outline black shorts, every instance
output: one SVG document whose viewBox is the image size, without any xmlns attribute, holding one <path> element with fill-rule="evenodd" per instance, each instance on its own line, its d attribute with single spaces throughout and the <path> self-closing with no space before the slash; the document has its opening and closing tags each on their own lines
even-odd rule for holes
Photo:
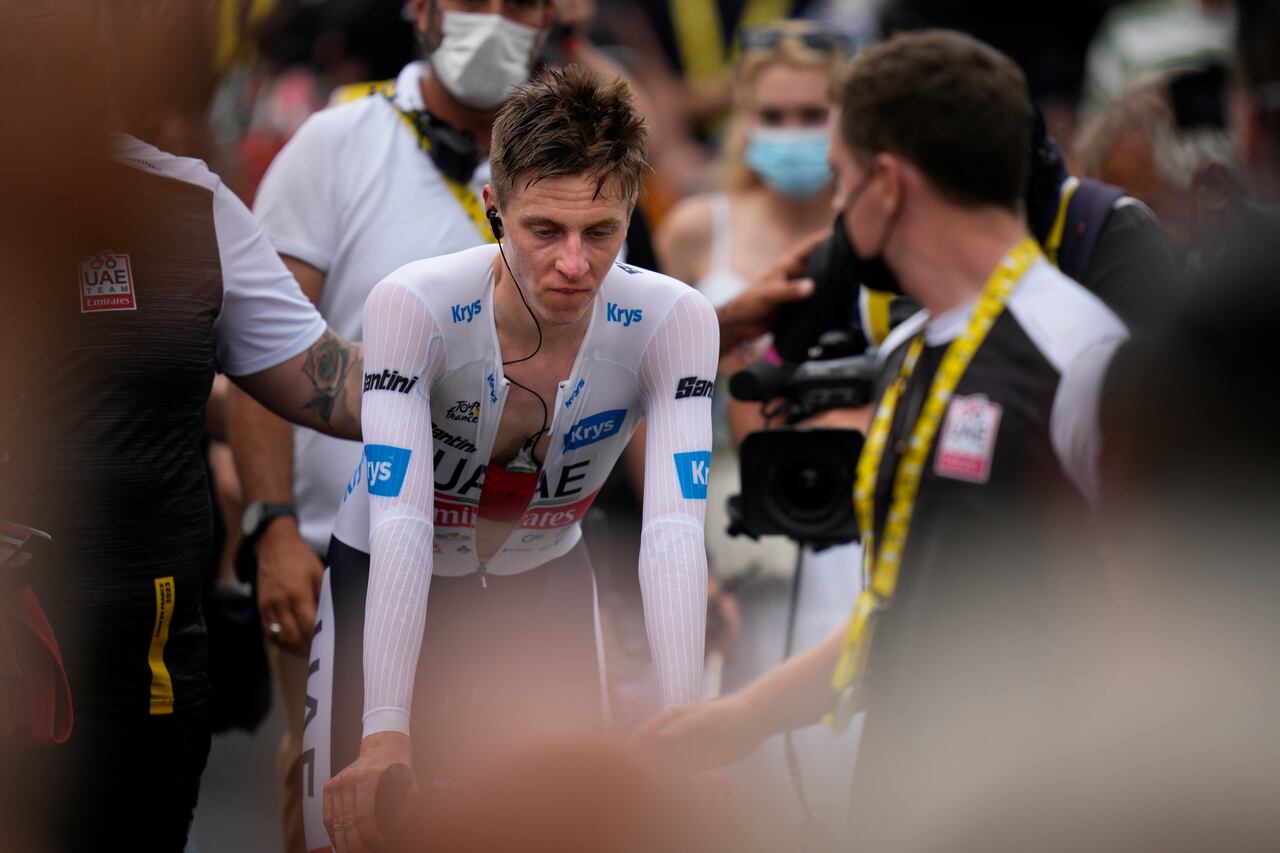
<svg viewBox="0 0 1280 853">
<path fill-rule="evenodd" d="M 30 786 L 26 792 L 37 801 L 20 819 L 30 820 L 38 849 L 68 853 L 116 848 L 137 851 L 183 852 L 211 744 L 208 706 L 201 705 L 163 715 L 107 713 L 77 707 L 72 734 L 65 744 L 27 748 L 22 778 Z"/>
<path fill-rule="evenodd" d="M 604 697 L 594 575 L 585 547 L 581 542 L 566 555 L 521 574 L 432 578 L 411 709 L 411 740 L 418 786 L 426 793 L 455 786 L 478 767 L 498 759 L 510 743 L 537 733 L 602 726 L 608 711 Z M 302 780 L 308 850 L 328 847 L 323 818 L 323 784 L 358 756 L 363 728 L 363 644 L 369 555 L 335 539 L 331 540 L 311 654 L 307 689 Z"/>
</svg>

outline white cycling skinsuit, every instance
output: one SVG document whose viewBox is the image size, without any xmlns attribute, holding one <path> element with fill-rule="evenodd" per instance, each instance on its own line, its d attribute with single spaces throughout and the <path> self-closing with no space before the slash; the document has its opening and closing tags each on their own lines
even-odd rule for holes
<svg viewBox="0 0 1280 853">
<path fill-rule="evenodd" d="M 456 710 L 462 693 L 490 712 L 484 673 L 475 673 L 474 656 L 490 653 L 503 688 L 516 690 L 521 707 L 536 701 L 541 667 L 564 667 L 574 648 L 590 684 L 597 718 L 602 694 L 593 580 L 580 540 L 580 522 L 642 417 L 647 421 L 643 521 L 639 567 L 647 629 L 664 705 L 695 701 L 700 692 L 705 624 L 706 570 L 704 520 L 711 442 L 711 396 L 719 349 L 715 311 L 702 295 L 672 278 L 623 264 L 611 266 L 591 307 L 590 323 L 569 376 L 561 382 L 549 423 L 550 441 L 531 501 L 509 519 L 514 526 L 504 544 L 482 564 L 475 537 L 478 517 L 486 517 L 485 474 L 511 385 L 504 375 L 493 313 L 496 246 L 488 245 L 403 266 L 375 288 L 365 307 L 364 457 L 347 488 L 331 542 L 311 656 L 303 770 L 308 850 L 329 846 L 322 820 L 322 784 L 357 757 L 361 737 L 388 730 L 410 734 L 420 786 L 435 783 L 460 771 L 435 753 L 461 750 L 470 716 L 444 735 L 433 717 Z"/>
</svg>

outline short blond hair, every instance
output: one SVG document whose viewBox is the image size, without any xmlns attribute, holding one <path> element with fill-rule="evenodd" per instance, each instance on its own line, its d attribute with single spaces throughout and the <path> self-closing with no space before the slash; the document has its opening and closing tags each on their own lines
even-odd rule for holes
<svg viewBox="0 0 1280 853">
<path fill-rule="evenodd" d="M 623 78 L 606 82 L 580 65 L 549 68 L 514 94 L 499 111 L 494 123 L 490 149 L 491 185 L 500 204 L 510 197 L 518 180 L 526 187 L 545 178 L 582 174 L 595 180 L 597 195 L 610 185 L 633 205 L 638 199 L 644 176 L 650 170 L 645 156 L 646 128 L 635 107 L 631 88 Z"/>
</svg>

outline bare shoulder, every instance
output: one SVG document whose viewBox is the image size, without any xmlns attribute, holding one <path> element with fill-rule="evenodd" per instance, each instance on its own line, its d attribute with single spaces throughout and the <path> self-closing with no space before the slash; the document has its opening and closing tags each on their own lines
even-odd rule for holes
<svg viewBox="0 0 1280 853">
<path fill-rule="evenodd" d="M 704 194 L 684 199 L 675 205 L 663 218 L 655 235 L 655 246 L 665 271 L 682 280 L 696 279 L 704 266 L 713 236 L 712 209 L 712 195 Z"/>
</svg>

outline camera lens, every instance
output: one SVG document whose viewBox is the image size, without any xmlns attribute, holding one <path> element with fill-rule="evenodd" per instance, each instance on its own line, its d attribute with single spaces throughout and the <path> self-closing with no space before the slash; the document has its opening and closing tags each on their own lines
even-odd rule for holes
<svg viewBox="0 0 1280 853">
<path fill-rule="evenodd" d="M 818 457 L 793 460 L 791 467 L 777 471 L 774 483 L 778 499 L 790 508 L 792 517 L 798 520 L 813 520 L 825 516 L 830 508 L 833 488 L 838 484 L 838 479 L 833 473 L 830 459 Z"/>
<path fill-rule="evenodd" d="M 788 529 L 801 528 L 819 530 L 847 511 L 847 506 L 851 501 L 851 495 L 844 493 L 844 487 L 849 481 L 848 460 L 836 458 L 823 447 L 778 458 L 771 467 L 766 480 L 769 484 L 767 504 L 771 515 Z"/>
</svg>

